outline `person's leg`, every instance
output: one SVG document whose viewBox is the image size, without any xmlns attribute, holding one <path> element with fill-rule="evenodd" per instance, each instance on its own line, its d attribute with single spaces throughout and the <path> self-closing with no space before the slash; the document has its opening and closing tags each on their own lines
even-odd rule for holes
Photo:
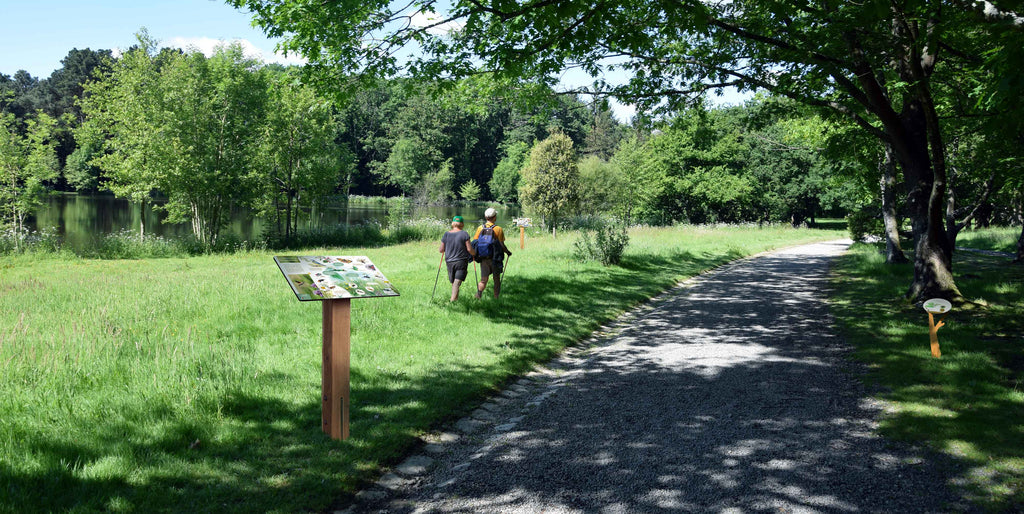
<svg viewBox="0 0 1024 514">
<path fill-rule="evenodd" d="M 491 273 L 491 259 L 484 259 L 481 263 L 481 280 L 477 286 L 477 291 L 476 298 L 481 298 L 482 294 L 486 287 L 488 280 L 488 278 Z"/>
<path fill-rule="evenodd" d="M 468 263 L 463 261 L 453 263 L 450 273 L 450 279 L 452 283 L 452 292 L 450 300 L 453 302 L 457 300 L 460 286 L 467 279 Z"/>
<path fill-rule="evenodd" d="M 500 273 L 494 273 L 493 282 L 493 294 L 495 299 L 499 298 L 501 283 L 501 278 Z"/>
<path fill-rule="evenodd" d="M 457 279 L 452 282 L 452 291 L 450 301 L 453 302 L 458 299 L 459 291 L 460 286 L 463 281 Z"/>
</svg>

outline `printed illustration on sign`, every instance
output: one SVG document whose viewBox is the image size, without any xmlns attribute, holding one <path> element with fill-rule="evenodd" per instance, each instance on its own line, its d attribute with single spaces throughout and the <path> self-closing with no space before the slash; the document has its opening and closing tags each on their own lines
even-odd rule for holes
<svg viewBox="0 0 1024 514">
<path fill-rule="evenodd" d="M 366 256 L 274 256 L 275 261 L 287 279 L 298 299 L 303 301 L 348 298 L 358 298 L 392 296 L 399 295 L 390 282 Z"/>
</svg>

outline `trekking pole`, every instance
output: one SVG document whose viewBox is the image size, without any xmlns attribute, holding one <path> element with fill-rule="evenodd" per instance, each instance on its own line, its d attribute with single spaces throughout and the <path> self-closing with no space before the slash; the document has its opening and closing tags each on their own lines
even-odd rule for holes
<svg viewBox="0 0 1024 514">
<path fill-rule="evenodd" d="M 503 286 L 507 289 L 507 284 L 505 280 L 505 275 L 511 259 L 511 254 L 509 254 L 502 268 L 501 278 L 501 282 Z"/>
<path fill-rule="evenodd" d="M 439 276 L 442 264 L 444 259 L 444 255 L 442 253 L 439 263 L 437 274 L 435 278 L 435 282 L 431 297 L 431 301 L 432 300 L 436 291 L 436 287 L 439 279 Z"/>
</svg>

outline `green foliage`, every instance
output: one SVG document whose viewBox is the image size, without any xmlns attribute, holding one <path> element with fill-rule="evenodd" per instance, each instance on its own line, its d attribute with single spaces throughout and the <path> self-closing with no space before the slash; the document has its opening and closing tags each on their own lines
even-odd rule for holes
<svg viewBox="0 0 1024 514">
<path fill-rule="evenodd" d="M 18 233 L 25 233 L 25 219 L 38 207 L 49 190 L 48 183 L 58 177 L 58 164 L 55 151 L 54 130 L 57 122 L 49 116 L 41 112 L 26 121 L 26 132 L 23 137 L 14 125 L 14 115 L 0 112 L 0 229 L 7 227 Z"/>
<path fill-rule="evenodd" d="M 605 266 L 618 265 L 629 243 L 628 226 L 620 220 L 613 220 L 600 224 L 593 233 L 589 230 L 581 230 L 579 239 L 574 243 L 575 255 L 584 260 L 596 260 Z"/>
<path fill-rule="evenodd" d="M 471 180 L 463 184 L 459 191 L 459 195 L 463 200 L 472 201 L 478 200 L 481 194 L 481 190 L 479 186 L 476 182 Z"/>
<path fill-rule="evenodd" d="M 453 188 L 455 179 L 452 163 L 449 160 L 442 163 L 436 171 L 426 173 L 422 180 L 417 187 L 416 198 L 417 202 L 424 204 L 442 204 L 447 203 L 454 198 Z"/>
<path fill-rule="evenodd" d="M 503 202 L 514 202 L 518 200 L 518 192 L 520 184 L 520 171 L 524 166 L 528 156 L 530 148 L 526 142 L 517 141 L 505 147 L 505 155 L 494 170 L 488 186 L 494 199 Z"/>
<path fill-rule="evenodd" d="M 200 53 L 181 54 L 169 52 L 154 55 L 155 44 L 144 31 L 139 36 L 139 46 L 129 51 L 116 63 L 110 76 L 89 86 L 89 94 L 81 104 L 89 120 L 79 129 L 81 141 L 104 140 L 106 153 L 93 161 L 108 175 L 107 187 L 117 195 L 143 202 L 157 189 L 167 196 L 168 220 L 174 222 L 190 221 L 197 240 L 214 246 L 227 217 L 227 209 L 233 204 L 250 205 L 261 185 L 256 165 L 268 91 L 266 75 L 254 69 L 257 63 L 246 58 L 240 45 L 220 46 L 209 60 Z"/>
<path fill-rule="evenodd" d="M 736 222 L 747 218 L 745 211 L 749 205 L 753 185 L 742 173 L 743 150 L 737 129 L 724 123 L 716 123 L 718 113 L 694 110 L 672 120 L 672 125 L 645 143 L 642 149 L 638 167 L 635 172 L 634 179 L 638 195 L 636 212 L 639 219 L 655 223 L 669 223 L 677 221 L 688 221 L 694 223 L 723 222 Z"/>
<path fill-rule="evenodd" d="M 546 139 L 537 143 L 530 152 L 529 160 L 521 173 L 521 183 L 519 195 L 524 207 L 537 213 L 545 219 L 546 224 L 554 229 L 560 216 L 574 214 L 578 207 L 580 188 L 579 172 L 573 143 L 571 139 L 563 133 L 555 131 Z"/>
<path fill-rule="evenodd" d="M 163 166 L 158 186 L 168 197 L 167 209 L 170 221 L 191 221 L 194 235 L 202 242 L 214 245 L 227 219 L 228 208 L 234 203 L 249 205 L 254 199 L 254 192 L 259 191 L 259 177 L 252 163 L 256 160 L 267 99 L 268 86 L 265 74 L 252 71 L 257 63 L 245 57 L 242 47 L 237 44 L 218 48 L 209 60 L 200 52 L 191 53 L 164 65 L 160 73 L 161 105 L 166 107 L 160 114 L 160 127 L 165 138 L 160 156 Z"/>
<path fill-rule="evenodd" d="M 770 98 L 757 102 L 748 103 L 750 126 L 744 136 L 744 141 L 749 150 L 744 171 L 750 176 L 754 189 L 752 195 L 752 207 L 763 221 L 788 222 L 796 226 L 812 221 L 826 209 L 833 210 L 856 196 L 856 182 L 848 179 L 851 167 L 860 168 L 862 177 L 866 171 L 876 174 L 877 160 L 870 161 L 866 167 L 857 165 L 856 157 L 848 150 L 843 154 L 828 155 L 828 135 L 832 126 L 809 109 L 793 102 L 775 98 Z M 864 145 L 874 150 L 877 144 L 868 140 Z"/>
<path fill-rule="evenodd" d="M 580 198 L 580 213 L 597 214 L 620 212 L 627 201 L 627 197 L 631 194 L 629 181 L 621 168 L 595 155 L 591 155 L 582 159 L 579 163 L 579 169 L 581 189 Z"/>
<path fill-rule="evenodd" d="M 79 145 L 68 157 L 64 169 L 64 175 L 69 185 L 79 192 L 94 192 L 99 190 L 102 170 L 91 163 L 99 156 L 101 144 L 94 141 L 79 141 Z"/>
<path fill-rule="evenodd" d="M 343 169 L 353 167 L 351 156 L 337 148 L 334 142 L 338 129 L 330 104 L 320 97 L 310 88 L 297 83 L 290 74 L 282 74 L 272 81 L 266 119 L 259 150 L 264 193 L 258 202 L 263 212 L 271 214 L 275 221 L 274 230 L 286 240 L 296 231 L 302 212 L 298 202 L 305 200 L 307 207 L 317 205 L 334 192 L 341 177 L 352 173 Z"/>
<path fill-rule="evenodd" d="M 878 238 L 883 237 L 884 233 L 883 221 L 880 215 L 877 204 L 873 206 L 867 206 L 859 210 L 853 211 L 847 215 L 847 221 L 849 236 L 854 241 L 862 242 L 870 238 Z"/>
<path fill-rule="evenodd" d="M 398 140 L 391 149 L 389 157 L 381 166 L 382 173 L 389 183 L 398 186 L 404 193 L 414 193 L 417 187 L 422 185 L 424 178 L 439 168 L 441 156 L 437 150 L 418 138 L 405 137 Z"/>
</svg>

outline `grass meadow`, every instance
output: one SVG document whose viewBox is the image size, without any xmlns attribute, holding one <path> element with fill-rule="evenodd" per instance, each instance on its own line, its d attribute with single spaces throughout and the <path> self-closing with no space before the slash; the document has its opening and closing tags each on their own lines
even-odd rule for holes
<svg viewBox="0 0 1024 514">
<path fill-rule="evenodd" d="M 890 437 L 928 446 L 962 465 L 955 479 L 986 512 L 1024 512 L 1024 312 L 1024 266 L 1009 264 L 1009 259 L 959 251 L 954 255 L 954 274 L 961 292 L 971 303 L 951 310 L 937 334 L 943 356 L 937 359 L 930 355 L 927 313 L 902 298 L 914 272 L 911 265 L 886 265 L 878 247 L 857 244 L 837 265 L 832 302 L 834 312 L 844 329 L 848 340 L 858 348 L 856 356 L 870 367 L 869 379 L 891 407 L 881 422 L 881 432 Z M 957 245 L 1002 251 L 1014 242 L 1019 232 L 1009 231 L 979 231 L 959 240 Z"/>
<path fill-rule="evenodd" d="M 320 431 L 321 309 L 317 302 L 298 302 L 267 251 L 133 260 L 97 260 L 65 255 L 14 254 L 0 264 L 0 512 L 51 511 L 76 512 L 275 512 L 324 511 L 398 461 L 427 433 L 443 429 L 511 380 L 588 334 L 605 321 L 688 277 L 739 257 L 799 243 L 844 237 L 844 231 L 746 227 L 635 228 L 621 266 L 607 267 L 572 256 L 575 234 L 529 235 L 524 251 L 513 243 L 501 300 L 472 298 L 472 284 L 463 285 L 462 299 L 450 305 L 444 276 L 431 300 L 439 259 L 436 242 L 414 242 L 379 248 L 324 248 L 279 254 L 367 255 L 391 280 L 402 296 L 352 301 L 351 438 L 334 442 Z M 955 341 L 955 324 L 940 335 Z M 931 366 L 957 361 L 955 344 L 949 360 Z"/>
</svg>

